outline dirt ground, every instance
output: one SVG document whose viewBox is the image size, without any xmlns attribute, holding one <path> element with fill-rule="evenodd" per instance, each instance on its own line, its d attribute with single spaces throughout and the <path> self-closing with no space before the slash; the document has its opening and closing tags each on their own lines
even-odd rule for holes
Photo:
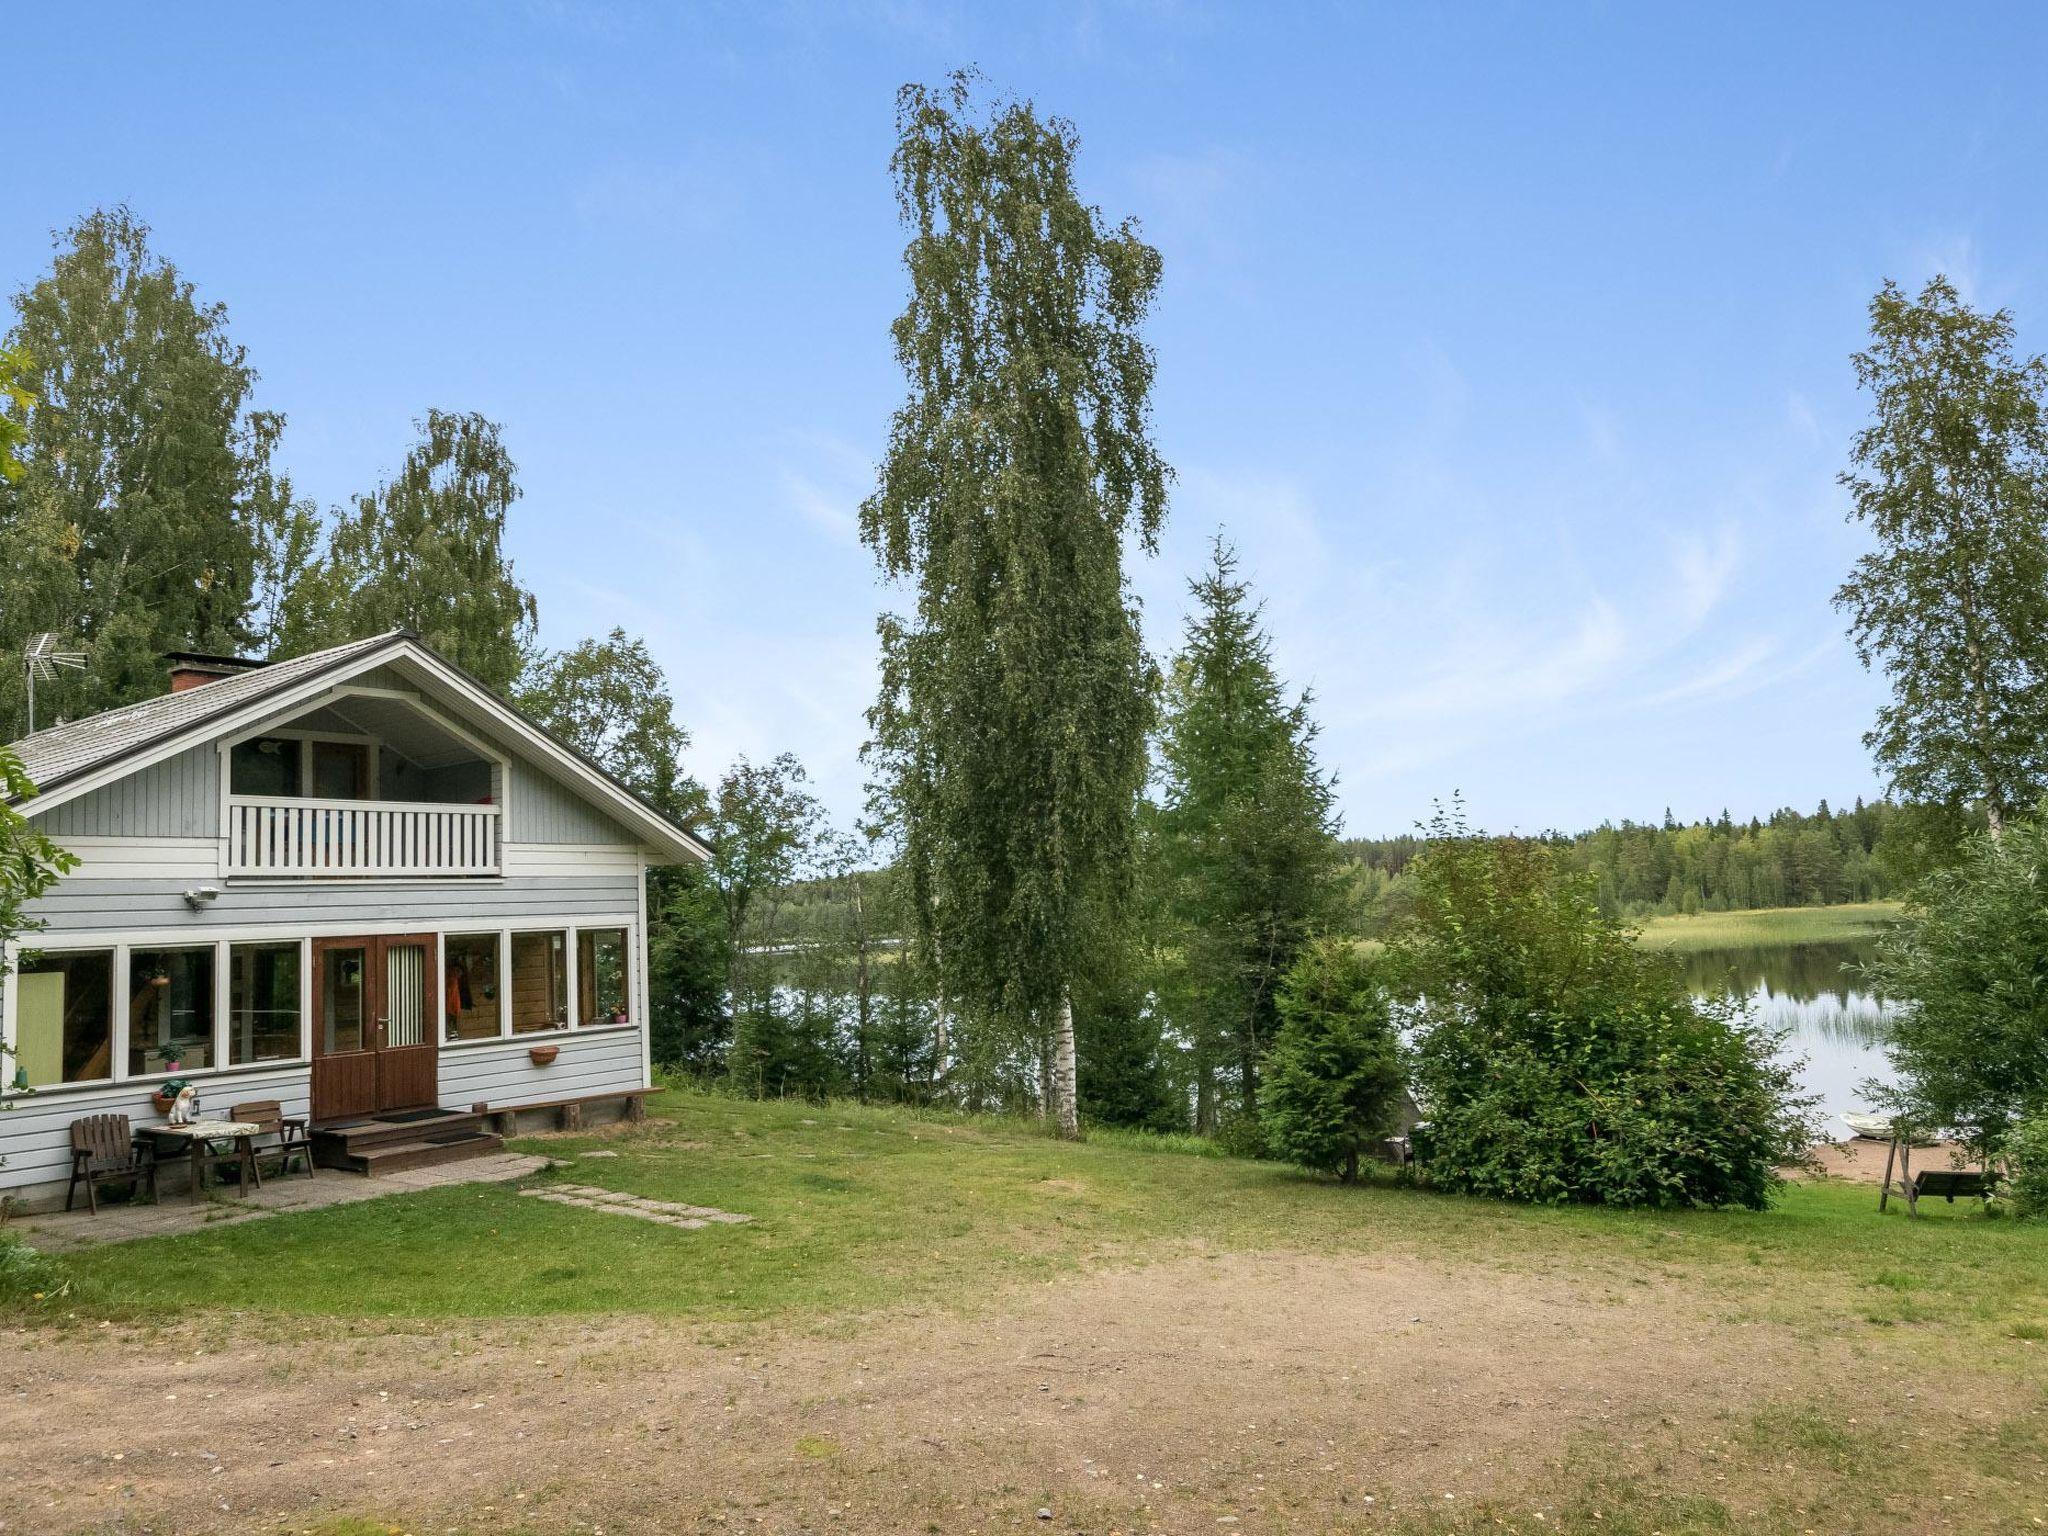
<svg viewBox="0 0 2048 1536">
<path fill-rule="evenodd" d="M 1322 1531 L 1520 1488 L 1540 1510 L 1545 1467 L 1589 1434 L 1687 1463 L 1730 1427 L 1675 1445 L 1672 1426 L 1757 1412 L 1785 1380 L 1838 1381 L 1846 1394 L 1884 1369 L 1830 1336 L 1804 1337 L 1677 1285 L 1341 1257 L 1226 1254 L 1077 1277 L 1007 1295 L 977 1314 L 905 1313 L 809 1333 L 758 1330 L 718 1337 L 641 1320 L 514 1323 L 355 1333 L 249 1320 L 155 1331 L 108 1326 L 17 1334 L 0 1353 L 0 1531 L 291 1531 L 344 1514 L 373 1515 L 409 1532 L 474 1531 Z M 1942 1409 L 1920 1401 L 1921 1433 L 1942 1434 Z"/>
</svg>

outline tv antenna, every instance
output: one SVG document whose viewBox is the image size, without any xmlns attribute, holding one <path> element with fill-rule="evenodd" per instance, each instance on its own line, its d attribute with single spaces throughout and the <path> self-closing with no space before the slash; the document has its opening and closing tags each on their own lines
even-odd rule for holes
<svg viewBox="0 0 2048 1536">
<path fill-rule="evenodd" d="M 28 731 L 32 735 L 35 730 L 35 698 L 37 681 L 54 681 L 59 669 L 83 670 L 87 659 L 84 653 L 58 650 L 59 641 L 56 633 L 44 632 L 32 637 L 24 652 L 24 668 L 27 686 Z"/>
</svg>

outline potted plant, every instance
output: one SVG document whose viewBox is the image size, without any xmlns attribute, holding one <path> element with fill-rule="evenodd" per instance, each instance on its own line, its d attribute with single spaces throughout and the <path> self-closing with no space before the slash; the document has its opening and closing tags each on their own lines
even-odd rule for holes
<svg viewBox="0 0 2048 1536">
<path fill-rule="evenodd" d="M 544 1067 L 554 1063 L 559 1053 L 559 1045 L 548 1044 L 529 1047 L 529 1057 L 533 1064 L 539 1067 Z"/>
<path fill-rule="evenodd" d="M 152 1091 L 152 1103 L 159 1114 L 167 1114 L 182 1089 L 188 1085 L 185 1079 L 173 1076 L 165 1079 Z M 173 1060 L 165 1063 L 167 1070 L 174 1072 L 179 1070 L 180 1062 Z"/>
</svg>

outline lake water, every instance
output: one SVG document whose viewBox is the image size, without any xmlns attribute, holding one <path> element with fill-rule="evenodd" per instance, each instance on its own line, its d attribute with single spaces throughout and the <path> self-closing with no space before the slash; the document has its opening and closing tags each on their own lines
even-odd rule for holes
<svg viewBox="0 0 2048 1536">
<path fill-rule="evenodd" d="M 1834 1118 L 1844 1111 L 1871 1108 L 1858 1086 L 1867 1079 L 1889 1080 L 1892 1075 L 1883 1048 L 1890 1008 L 1871 994 L 1854 969 L 1872 957 L 1872 944 L 1866 940 L 1699 952 L 1683 957 L 1689 984 L 1697 995 L 1733 995 L 1748 1000 L 1759 1023 L 1773 1030 L 1788 1030 L 1787 1052 L 1805 1058 L 1802 1076 L 1808 1092 L 1818 1095 L 1828 1134 L 1842 1136 L 1847 1128 Z"/>
</svg>

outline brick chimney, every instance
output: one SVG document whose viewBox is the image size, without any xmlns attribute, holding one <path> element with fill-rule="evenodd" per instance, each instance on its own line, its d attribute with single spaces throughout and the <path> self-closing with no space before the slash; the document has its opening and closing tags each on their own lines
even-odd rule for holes
<svg viewBox="0 0 2048 1536">
<path fill-rule="evenodd" d="M 220 679 L 264 667 L 268 662 L 254 659 L 193 652 L 171 652 L 164 657 L 168 665 L 170 691 L 174 693 L 186 691 Z"/>
</svg>

